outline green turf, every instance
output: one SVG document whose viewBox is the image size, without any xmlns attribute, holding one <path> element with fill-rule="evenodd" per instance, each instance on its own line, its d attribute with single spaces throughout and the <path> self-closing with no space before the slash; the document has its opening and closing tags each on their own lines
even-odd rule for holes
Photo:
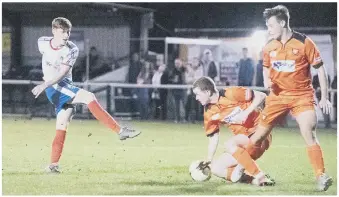
<svg viewBox="0 0 339 197">
<path fill-rule="evenodd" d="M 4 195 L 144 195 L 337 195 L 337 138 L 335 130 L 318 130 L 318 137 L 321 143 L 324 155 L 327 172 L 334 177 L 334 184 L 326 193 L 320 193 L 315 191 L 313 172 L 308 160 L 303 140 L 296 129 L 274 129 L 272 146 L 258 162 L 262 169 L 277 180 L 276 186 L 263 188 L 242 184 L 231 184 L 221 179 L 213 177 L 208 182 L 200 183 L 193 182 L 188 173 L 188 166 L 192 161 L 206 158 L 208 142 L 201 124 L 179 124 L 144 122 L 133 122 L 127 123 L 144 132 L 137 138 L 122 142 L 118 140 L 118 136 L 107 129 L 96 121 L 89 121 L 73 120 L 67 136 L 63 155 L 61 161 L 62 174 L 58 175 L 45 174 L 43 170 L 49 162 L 52 141 L 54 136 L 54 120 L 48 121 L 43 119 L 25 120 L 3 119 L 3 142 L 2 146 L 3 162 L 3 183 L 2 187 Z M 221 142 L 225 141 L 230 135 L 226 128 L 222 130 Z M 222 151 L 222 143 L 220 143 L 218 154 Z"/>
</svg>

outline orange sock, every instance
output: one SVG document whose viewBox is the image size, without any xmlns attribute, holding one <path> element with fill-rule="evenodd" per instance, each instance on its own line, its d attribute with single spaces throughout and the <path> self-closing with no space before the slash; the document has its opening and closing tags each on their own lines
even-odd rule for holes
<svg viewBox="0 0 339 197">
<path fill-rule="evenodd" d="M 91 112 L 95 118 L 104 124 L 109 128 L 110 128 L 114 131 L 118 133 L 120 131 L 120 127 L 119 125 L 107 111 L 103 109 L 99 103 L 95 100 L 88 104 L 88 107 Z"/>
<path fill-rule="evenodd" d="M 56 130 L 56 134 L 53 141 L 52 145 L 51 162 L 52 163 L 58 163 L 62 153 L 65 139 L 66 133 L 66 131 L 64 130 Z"/>
<path fill-rule="evenodd" d="M 246 148 L 247 149 L 245 149 L 253 160 L 256 160 L 256 154 L 255 156 L 256 152 L 255 154 L 256 151 L 255 151 L 257 147 L 257 145 L 253 144 L 253 143 L 249 138 L 249 143 Z"/>
<path fill-rule="evenodd" d="M 232 156 L 237 160 L 239 164 L 243 166 L 248 173 L 253 176 L 257 175 L 260 171 L 258 167 L 249 154 L 246 150 L 240 147 L 238 147 L 236 151 Z"/>
<path fill-rule="evenodd" d="M 323 156 L 321 148 L 317 143 L 316 145 L 308 146 L 307 148 L 308 156 L 310 160 L 310 162 L 314 170 L 316 177 L 320 176 L 325 170 L 324 165 Z"/>
</svg>

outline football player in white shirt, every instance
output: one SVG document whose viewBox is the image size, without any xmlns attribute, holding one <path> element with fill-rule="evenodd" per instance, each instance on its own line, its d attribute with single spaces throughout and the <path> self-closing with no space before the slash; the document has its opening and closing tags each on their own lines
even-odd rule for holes
<svg viewBox="0 0 339 197">
<path fill-rule="evenodd" d="M 59 17 L 52 20 L 52 29 L 53 37 L 43 37 L 39 38 L 38 43 L 39 50 L 42 55 L 42 66 L 44 83 L 36 86 L 31 90 L 36 99 L 44 90 L 50 102 L 55 106 L 56 116 L 56 134 L 52 144 L 51 163 L 47 168 L 47 172 L 59 173 L 59 161 L 62 152 L 66 134 L 67 127 L 71 120 L 71 119 L 75 112 L 74 104 L 86 104 L 93 116 L 113 131 L 119 134 L 120 140 L 124 140 L 128 138 L 132 138 L 138 136 L 140 132 L 125 127 L 121 127 L 113 118 L 109 113 L 106 112 L 98 102 L 94 94 L 83 89 L 77 87 L 72 84 L 72 68 L 79 54 L 79 50 L 76 45 L 69 40 L 72 24 L 67 18 Z"/>
</svg>

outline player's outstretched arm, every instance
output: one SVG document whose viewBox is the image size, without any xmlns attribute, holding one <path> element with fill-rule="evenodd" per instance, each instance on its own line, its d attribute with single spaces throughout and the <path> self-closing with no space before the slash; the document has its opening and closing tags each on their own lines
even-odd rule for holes
<svg viewBox="0 0 339 197">
<path fill-rule="evenodd" d="M 266 97 L 266 95 L 265 93 L 253 90 L 254 91 L 251 91 L 253 95 L 252 94 L 251 100 L 252 98 L 252 102 L 246 109 L 239 113 L 234 117 L 232 118 L 232 122 L 236 123 L 237 124 L 243 124 L 247 119 L 249 115 L 263 103 Z"/>
<path fill-rule="evenodd" d="M 216 132 L 208 136 L 209 138 L 208 153 L 207 158 L 207 162 L 211 162 L 214 156 L 217 149 L 218 144 L 219 140 L 219 132 Z"/>
<path fill-rule="evenodd" d="M 263 67 L 263 74 L 264 86 L 265 88 L 270 89 L 272 85 L 272 83 L 269 77 L 269 69 L 267 67 Z"/>
<path fill-rule="evenodd" d="M 247 113 L 251 113 L 252 112 L 260 106 L 264 101 L 266 97 L 266 94 L 265 93 L 254 90 L 253 91 L 252 102 L 247 108 L 245 111 L 247 111 Z"/>
</svg>

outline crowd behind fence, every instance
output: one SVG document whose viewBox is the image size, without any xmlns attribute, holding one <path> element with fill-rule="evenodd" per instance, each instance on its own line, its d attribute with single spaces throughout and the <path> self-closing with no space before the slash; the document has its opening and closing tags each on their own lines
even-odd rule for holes
<svg viewBox="0 0 339 197">
<path fill-rule="evenodd" d="M 89 82 L 85 83 L 75 82 L 74 85 L 87 89 L 95 93 L 99 101 L 106 109 L 109 113 L 116 117 L 122 117 L 135 119 L 152 120 L 165 120 L 179 122 L 194 122 L 203 120 L 203 107 L 196 101 L 194 96 L 188 94 L 193 85 L 179 85 L 169 84 L 165 85 L 143 84 L 112 83 L 110 82 Z M 22 115 L 30 118 L 37 117 L 51 118 L 55 117 L 54 107 L 48 101 L 45 95 L 42 95 L 36 99 L 32 96 L 31 89 L 37 84 L 43 83 L 41 81 L 19 80 L 2 80 L 2 86 L 3 90 L 2 105 L 3 114 L 8 115 Z M 156 98 L 152 93 L 157 89 L 168 90 L 168 95 L 165 101 L 166 107 L 157 105 Z M 330 117 L 330 122 L 334 123 L 337 119 L 336 114 L 336 96 L 337 90 L 329 88 L 330 100 L 334 108 Z M 142 98 L 136 97 L 131 93 L 131 91 L 149 90 L 150 98 L 146 103 L 142 103 Z M 87 109 L 80 105 L 77 108 L 77 114 L 74 118 L 93 118 Z M 183 96 L 178 113 L 175 108 L 175 90 L 183 90 Z M 248 88 L 268 93 L 267 89 L 262 87 L 248 87 Z M 228 86 L 217 86 L 218 89 L 226 88 Z"/>
</svg>

